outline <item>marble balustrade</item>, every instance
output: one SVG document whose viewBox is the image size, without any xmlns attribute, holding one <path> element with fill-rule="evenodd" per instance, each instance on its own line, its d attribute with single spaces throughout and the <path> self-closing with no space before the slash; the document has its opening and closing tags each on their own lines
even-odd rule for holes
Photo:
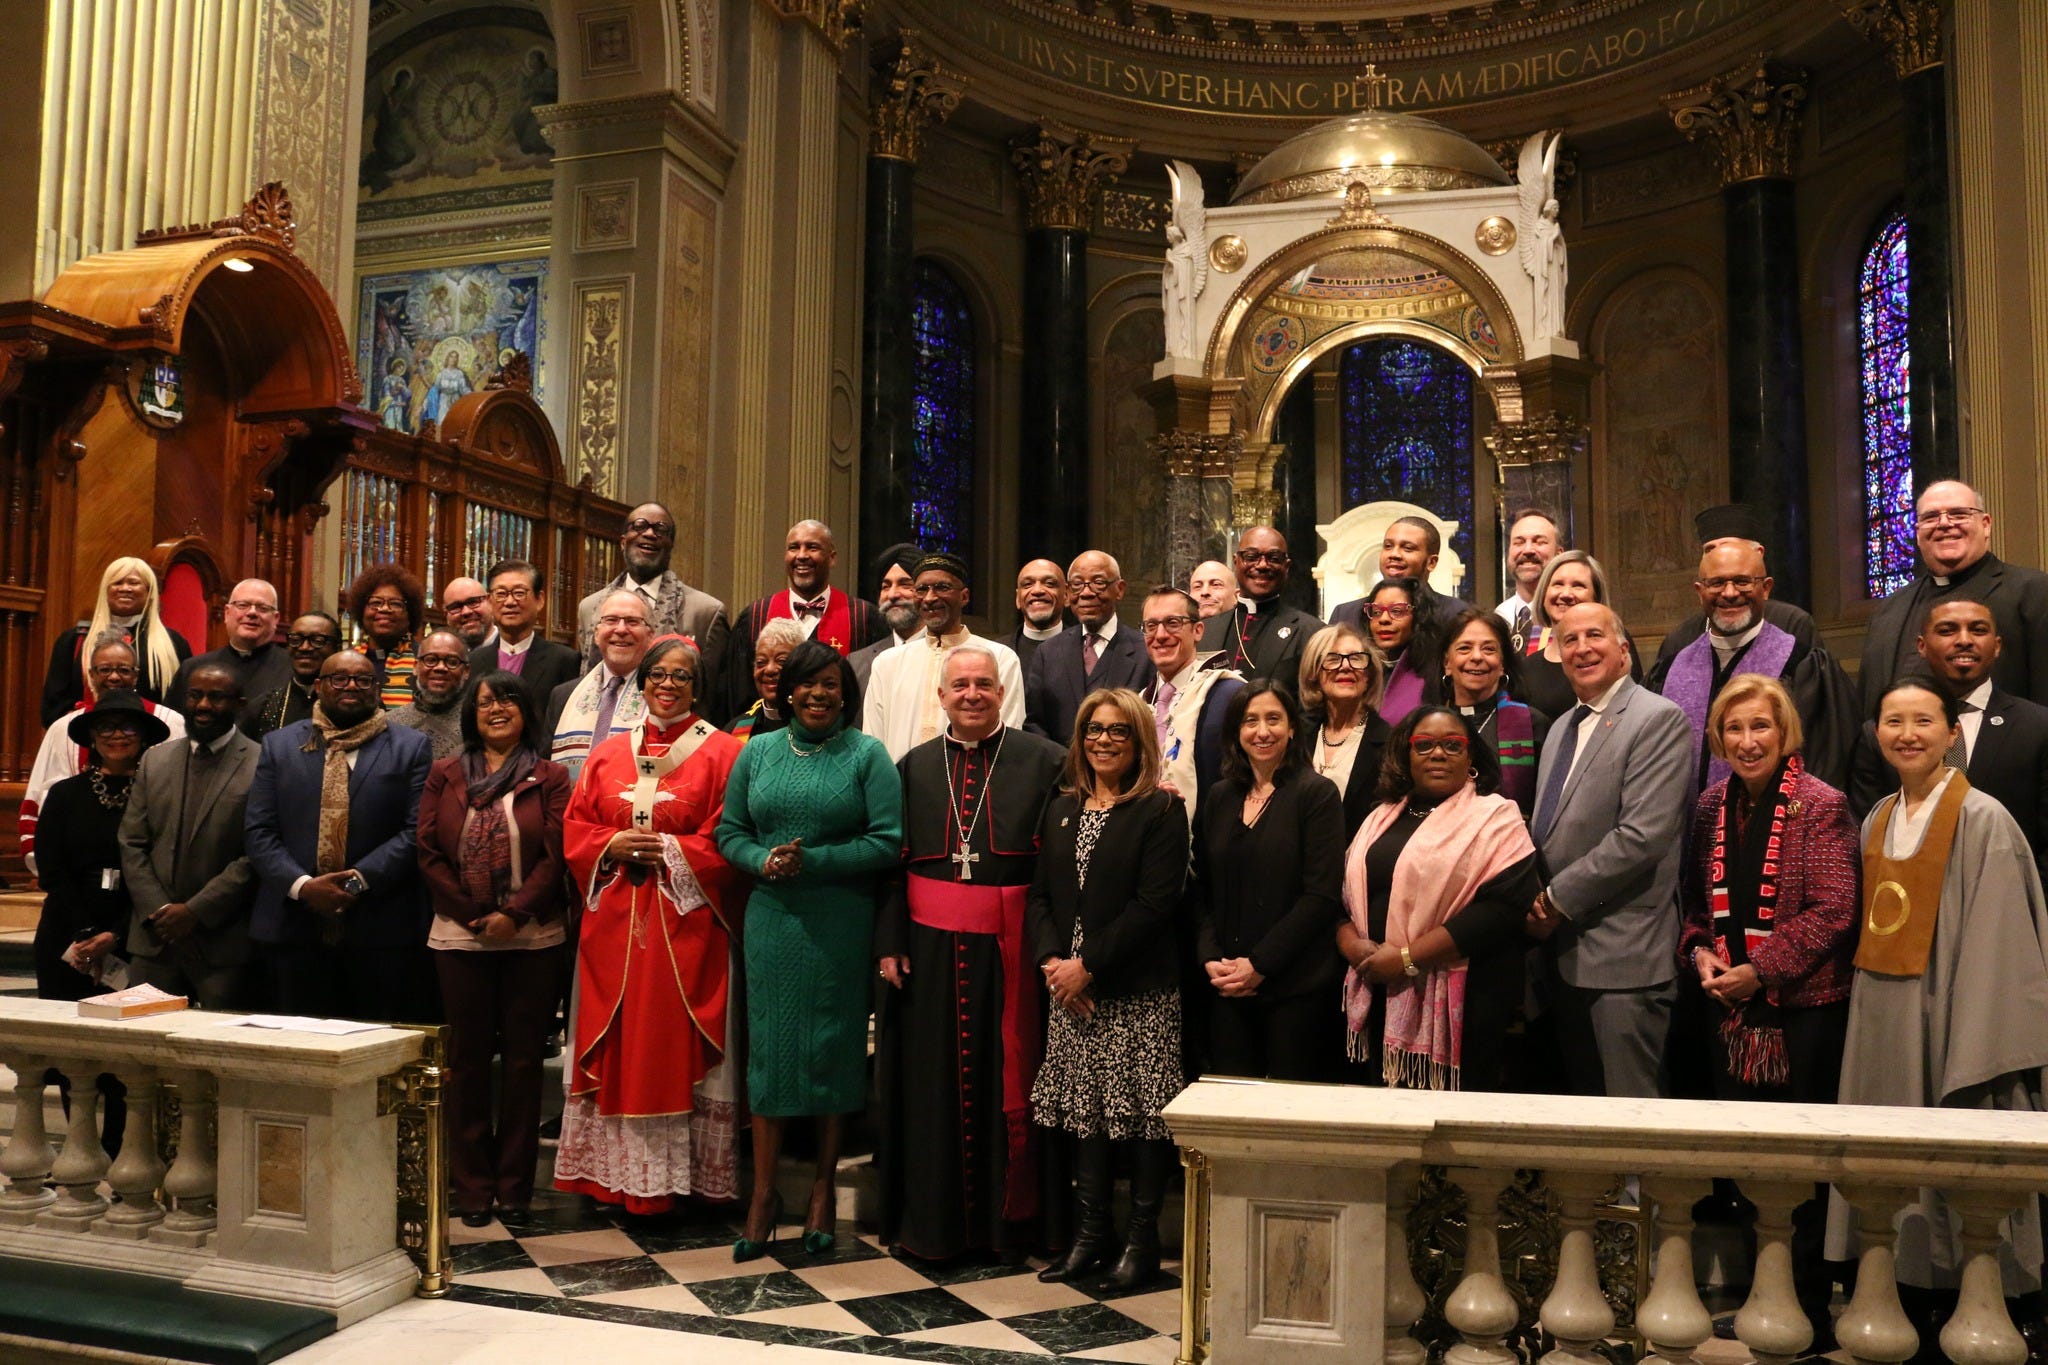
<svg viewBox="0 0 2048 1365">
<path fill-rule="evenodd" d="M 1716 1176 L 1735 1179 L 1758 1210 L 1754 1282 L 1733 1326 L 1759 1365 L 1785 1365 L 1808 1352 L 1813 1332 L 1795 1296 L 1789 1247 L 1793 1208 L 1826 1181 L 1853 1207 L 1860 1241 L 1858 1289 L 1835 1324 L 1841 1346 L 1858 1365 L 1898 1365 L 1919 1346 L 1894 1284 L 1895 1219 L 1926 1187 L 1941 1191 L 1959 1221 L 1966 1261 L 1960 1303 L 1938 1346 L 1954 1365 L 2021 1365 L 2028 1351 L 2006 1312 L 1997 1260 L 2000 1221 L 2048 1186 L 2048 1129 L 2035 1114 L 1451 1093 L 1205 1080 L 1188 1088 L 1165 1112 L 1176 1141 L 1204 1175 L 1208 1256 L 1185 1249 L 1186 1317 L 1209 1330 L 1206 1353 L 1188 1336 L 1179 1359 L 1245 1365 L 1331 1361 L 1418 1365 L 1425 1353 L 1411 1332 L 1427 1306 L 1410 1268 L 1408 1223 L 1424 1168 L 1441 1166 L 1464 1196 L 1466 1230 L 1462 1272 L 1443 1300 L 1444 1317 L 1457 1338 L 1444 1354 L 1450 1365 L 1512 1365 L 1520 1308 L 1502 1273 L 1499 1208 L 1518 1171 L 1539 1171 L 1558 1208 L 1555 1266 L 1538 1318 L 1552 1345 L 1542 1365 L 1600 1365 L 1599 1343 L 1615 1334 L 1616 1316 L 1597 1271 L 1592 1232 L 1602 1199 L 1631 1177 L 1640 1191 L 1642 1237 L 1655 1269 L 1632 1308 L 1645 1355 L 1664 1365 L 1692 1365 L 1714 1326 L 1695 1283 L 1690 1212 Z"/>
<path fill-rule="evenodd" d="M 240 1016 L 190 1011 L 122 1021 L 82 1019 L 68 1002 L 0 999 L 0 1063 L 10 1074 L 13 1122 L 0 1149 L 0 1255 L 98 1266 L 176 1279 L 193 1288 L 310 1305 L 335 1313 L 342 1327 L 410 1297 L 420 1275 L 398 1243 L 396 1118 L 380 1115 L 379 1080 L 420 1057 L 422 1034 L 386 1028 L 337 1037 L 231 1025 Z M 103 1148 L 100 1075 L 112 1075 L 126 1087 L 126 1115 L 117 1158 Z M 68 1118 L 53 1132 L 47 1081 L 52 1072 L 69 1080 Z M 175 1111 L 175 1144 L 160 1140 L 159 1115 Z M 159 1104 L 168 1088 L 176 1105 Z"/>
</svg>

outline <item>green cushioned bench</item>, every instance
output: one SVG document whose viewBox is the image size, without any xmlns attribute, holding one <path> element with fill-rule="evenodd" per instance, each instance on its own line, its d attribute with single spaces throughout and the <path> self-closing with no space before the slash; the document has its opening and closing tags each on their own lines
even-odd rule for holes
<svg viewBox="0 0 2048 1365">
<path fill-rule="evenodd" d="M 298 1305 L 190 1290 L 173 1281 L 131 1273 L 0 1256 L 0 1332 L 76 1346 L 105 1348 L 203 1365 L 267 1365 L 336 1331 L 334 1314 Z"/>
</svg>

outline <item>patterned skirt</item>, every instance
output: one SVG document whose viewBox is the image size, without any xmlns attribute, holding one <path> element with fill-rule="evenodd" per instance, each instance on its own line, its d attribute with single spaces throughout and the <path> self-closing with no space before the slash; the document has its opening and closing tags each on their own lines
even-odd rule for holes
<svg viewBox="0 0 2048 1365">
<path fill-rule="evenodd" d="M 1051 1006 L 1046 1052 L 1031 1093 L 1034 1121 L 1041 1126 L 1066 1130 L 1082 1137 L 1104 1135 L 1113 1140 L 1170 1138 L 1160 1112 L 1184 1088 L 1181 1057 L 1181 1004 L 1178 991 L 1170 989 L 1095 1001 L 1094 1013 L 1085 1020 L 1062 1007 Z M 1072 951 L 1081 952 L 1081 930 L 1077 921 Z"/>
</svg>

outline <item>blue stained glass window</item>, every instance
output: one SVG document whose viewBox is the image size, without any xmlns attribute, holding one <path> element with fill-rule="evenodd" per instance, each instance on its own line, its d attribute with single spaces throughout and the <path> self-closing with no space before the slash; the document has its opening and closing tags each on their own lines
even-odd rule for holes
<svg viewBox="0 0 2048 1365">
<path fill-rule="evenodd" d="M 1339 364 L 1344 508 L 1389 498 L 1413 503 L 1459 525 L 1451 546 L 1466 564 L 1472 563 L 1473 377 L 1471 369 L 1446 350 L 1397 336 L 1355 343 L 1343 352 Z"/>
<path fill-rule="evenodd" d="M 1866 590 L 1871 598 L 1881 598 L 1905 586 L 1913 574 L 1916 555 L 1913 523 L 1913 487 L 1909 376 L 1907 231 L 1903 212 L 1894 212 L 1881 224 L 1863 258 L 1860 271 L 1858 308 Z"/>
<path fill-rule="evenodd" d="M 977 375 L 975 321 L 966 293 L 941 264 L 923 258 L 916 263 L 913 291 L 913 343 L 914 347 L 912 508 L 913 538 L 927 550 L 971 555 L 977 445 L 976 420 Z"/>
</svg>

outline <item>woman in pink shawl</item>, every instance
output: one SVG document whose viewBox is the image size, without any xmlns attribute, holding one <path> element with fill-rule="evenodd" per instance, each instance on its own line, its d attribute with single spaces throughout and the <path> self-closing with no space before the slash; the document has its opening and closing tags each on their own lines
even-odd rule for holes
<svg viewBox="0 0 2048 1365">
<path fill-rule="evenodd" d="M 1506 1036 L 1522 1000 L 1524 915 L 1542 887 L 1533 844 L 1515 802 L 1497 794 L 1500 770 L 1489 746 L 1480 742 L 1469 719 L 1449 707 L 1425 706 L 1409 713 L 1386 741 L 1376 806 L 1358 832 L 1348 852 L 1343 897 L 1349 920 L 1338 929 L 1338 948 L 1351 966 L 1343 985 L 1349 1057 L 1366 1068 L 1366 1081 L 1410 1088 L 1497 1091 L 1511 1088 L 1504 1064 Z"/>
</svg>

